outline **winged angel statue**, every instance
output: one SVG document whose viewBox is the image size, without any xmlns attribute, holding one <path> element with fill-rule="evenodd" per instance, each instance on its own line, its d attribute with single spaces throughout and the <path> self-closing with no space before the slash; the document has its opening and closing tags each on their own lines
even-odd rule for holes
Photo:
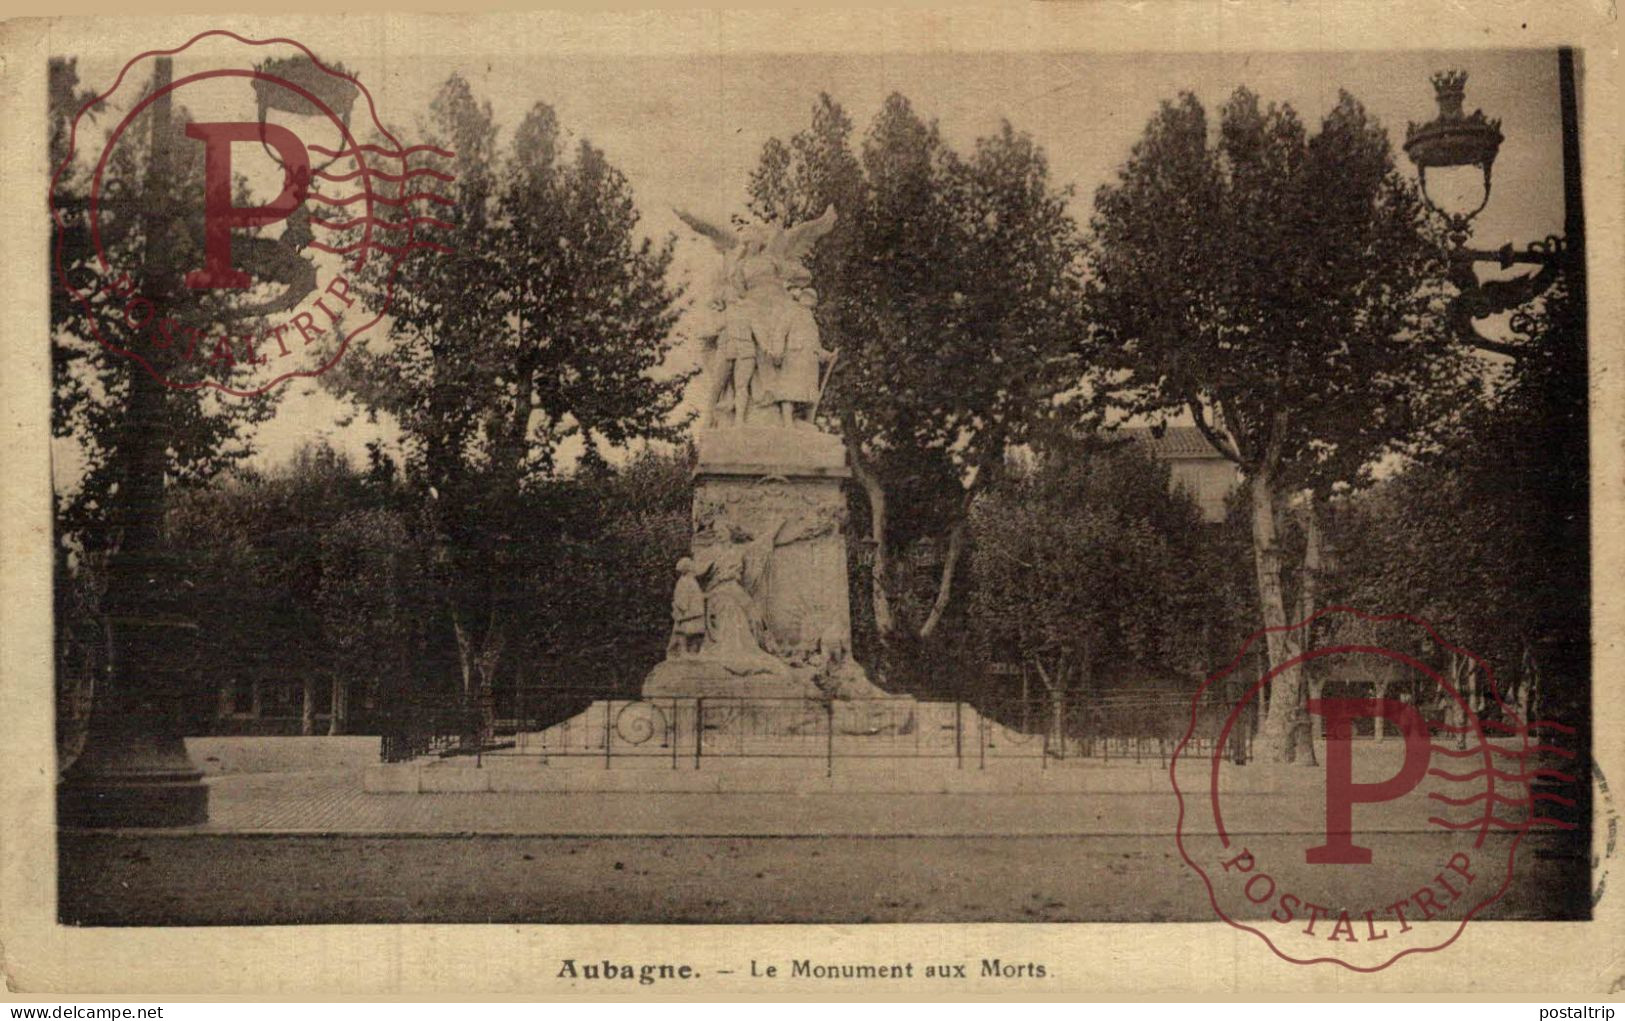
<svg viewBox="0 0 1625 1021">
<path fill-rule="evenodd" d="M 725 414 L 734 427 L 759 424 L 789 426 L 809 421 L 820 390 L 819 367 L 835 357 L 821 347 L 811 310 L 817 295 L 810 289 L 811 275 L 803 263 L 817 241 L 833 230 L 837 213 L 832 205 L 818 218 L 785 229 L 753 224 L 732 232 L 679 210 L 674 211 L 693 230 L 709 239 L 724 257 L 710 305 L 721 316 L 716 327 L 701 337 L 705 347 L 704 424 L 713 428 Z M 751 422 L 752 414 L 768 416 L 766 422 Z"/>
</svg>

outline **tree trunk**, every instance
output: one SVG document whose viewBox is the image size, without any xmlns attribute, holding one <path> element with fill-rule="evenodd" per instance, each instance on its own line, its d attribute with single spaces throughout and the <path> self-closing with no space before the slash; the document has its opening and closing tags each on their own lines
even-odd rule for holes
<svg viewBox="0 0 1625 1021">
<path fill-rule="evenodd" d="M 959 515 L 949 534 L 946 552 L 939 579 L 938 590 L 931 609 L 919 633 L 921 639 L 929 639 L 935 632 L 950 602 L 957 565 L 961 559 L 969 526 L 973 504 L 979 493 L 990 483 L 1001 462 L 1003 445 L 992 445 L 990 449 L 999 451 L 998 455 L 984 454 L 980 459 L 962 497 Z"/>
<path fill-rule="evenodd" d="M 1281 495 L 1270 470 L 1266 468 L 1256 472 L 1250 482 L 1252 506 L 1252 533 L 1261 616 L 1266 630 L 1266 644 L 1270 670 L 1276 669 L 1297 655 L 1297 644 L 1287 630 L 1285 599 L 1281 578 L 1282 559 L 1277 526 Z M 1272 762 L 1296 762 L 1300 726 L 1305 723 L 1303 703 L 1303 669 L 1294 667 L 1275 678 L 1260 732 Z"/>
<path fill-rule="evenodd" d="M 1520 714 L 1519 724 L 1528 724 L 1538 719 L 1540 674 L 1539 665 L 1531 645 L 1525 640 L 1520 675 L 1520 682 L 1518 694 L 1518 710 Z"/>
<path fill-rule="evenodd" d="M 462 687 L 460 702 L 461 713 L 457 722 L 459 744 L 471 739 L 477 744 L 481 737 L 476 733 L 469 733 L 466 723 L 476 702 L 476 671 L 471 643 L 459 617 L 454 613 L 454 631 L 457 641 Z"/>
<path fill-rule="evenodd" d="M 328 732 L 329 736 L 341 736 L 347 727 L 348 703 L 348 686 L 341 676 L 335 675 L 332 680 L 330 694 L 330 722 Z"/>
<path fill-rule="evenodd" d="M 1446 657 L 1446 672 L 1449 676 L 1449 687 L 1456 689 L 1456 697 L 1449 702 L 1449 722 L 1462 729 L 1456 734 L 1456 748 L 1467 748 L 1467 723 L 1471 717 L 1472 704 L 1475 695 L 1472 689 L 1477 673 L 1472 666 L 1472 661 L 1457 652 L 1447 652 Z"/>
<path fill-rule="evenodd" d="M 919 633 L 921 639 L 928 639 L 933 635 L 943 616 L 950 600 L 953 582 L 958 562 L 962 556 L 970 518 L 966 515 L 959 520 L 950 531 L 944 562 L 941 569 L 938 590 L 931 609 Z"/>
<path fill-rule="evenodd" d="M 847 438 L 847 445 L 854 475 L 864 490 L 870 510 L 870 524 L 872 604 L 877 636 L 883 647 L 895 637 L 896 623 L 889 603 L 888 584 L 890 565 L 886 542 L 887 508 L 886 496 L 878 478 L 864 464 L 856 442 L 852 438 L 852 427 L 848 425 L 844 428 Z"/>
<path fill-rule="evenodd" d="M 1050 712 L 1046 753 L 1065 758 L 1065 734 L 1064 723 L 1066 708 L 1066 681 L 1064 663 L 1058 662 L 1053 677 L 1035 656 L 1033 663 L 1049 696 Z"/>
<path fill-rule="evenodd" d="M 1058 685 L 1051 689 L 1052 714 L 1051 747 L 1054 754 L 1063 759 L 1066 757 L 1066 736 L 1064 724 L 1066 713 L 1066 693 L 1064 687 Z"/>
<path fill-rule="evenodd" d="M 463 705 L 472 720 L 478 714 L 478 735 L 473 735 L 481 746 L 490 739 L 494 730 L 494 681 L 505 640 L 505 628 L 498 612 L 494 610 L 476 649 L 476 639 L 467 626 L 460 611 L 453 609 L 453 623 L 463 684 Z"/>
<path fill-rule="evenodd" d="M 1318 521 L 1319 509 L 1315 494 L 1311 491 L 1304 493 L 1303 518 L 1305 534 L 1305 550 L 1300 579 L 1298 622 L 1307 622 L 1318 609 L 1318 584 L 1322 567 L 1322 539 Z M 1318 765 L 1314 742 L 1314 720 L 1306 719 L 1293 733 L 1307 765 Z M 1320 699 L 1325 681 L 1306 665 L 1301 671 L 1311 699 Z M 1305 623 L 1295 642 L 1288 643 L 1298 651 L 1312 647 L 1313 626 Z"/>
<path fill-rule="evenodd" d="M 1318 609 L 1318 582 L 1322 567 L 1322 543 L 1318 520 L 1318 503 L 1314 494 L 1309 492 L 1305 494 L 1302 513 L 1305 532 L 1305 550 L 1300 579 L 1298 621 L 1307 621 Z M 1304 641 L 1307 646 L 1310 630 L 1306 628 L 1304 632 Z"/>
<path fill-rule="evenodd" d="M 462 683 L 462 693 L 465 700 L 473 699 L 475 688 L 475 670 L 472 640 L 464 624 L 461 613 L 454 608 L 452 612 L 452 623 L 458 651 L 460 672 Z"/>
<path fill-rule="evenodd" d="M 1021 665 L 1021 718 L 1020 733 L 1025 734 L 1030 733 L 1030 680 L 1028 666 L 1024 661 Z"/>
<path fill-rule="evenodd" d="M 480 739 L 482 744 L 488 743 L 494 735 L 495 703 L 494 690 L 502 643 L 501 625 L 493 624 L 487 636 L 488 651 L 478 661 L 479 683 L 477 702 L 481 732 Z"/>
<path fill-rule="evenodd" d="M 303 680 L 303 689 L 301 727 L 301 736 L 311 736 L 315 735 L 316 701 L 316 692 L 317 688 L 316 679 L 313 673 L 307 672 Z"/>
<path fill-rule="evenodd" d="M 1277 508 L 1279 497 L 1273 480 L 1265 472 L 1259 472 L 1250 482 L 1252 506 L 1252 534 L 1256 575 L 1262 620 L 1267 630 L 1266 645 L 1270 666 L 1274 668 L 1287 660 L 1286 617 L 1283 588 L 1281 581 L 1281 553 L 1277 532 Z"/>
</svg>

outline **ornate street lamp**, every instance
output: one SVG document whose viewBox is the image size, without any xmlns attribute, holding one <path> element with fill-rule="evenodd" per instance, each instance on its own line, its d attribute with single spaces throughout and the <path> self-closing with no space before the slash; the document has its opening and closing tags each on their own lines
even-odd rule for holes
<svg viewBox="0 0 1625 1021">
<path fill-rule="evenodd" d="M 1424 202 L 1446 220 L 1453 249 L 1450 279 L 1459 292 L 1449 311 L 1455 330 L 1472 346 L 1513 357 L 1528 354 L 1527 346 L 1484 338 L 1473 325 L 1473 321 L 1520 308 L 1541 295 L 1566 270 L 1571 270 L 1570 286 L 1583 289 L 1583 215 L 1581 211 L 1577 115 L 1573 52 L 1566 48 L 1559 51 L 1560 104 L 1563 123 L 1565 235 L 1550 235 L 1521 249 L 1509 243 L 1494 251 L 1468 247 L 1471 221 L 1487 206 L 1491 194 L 1493 165 L 1503 140 L 1499 120 L 1489 118 L 1480 110 L 1464 114 L 1466 72 L 1445 70 L 1432 77 L 1439 109 L 1438 116 L 1424 124 L 1409 123 L 1403 148 L 1416 167 Z M 1482 175 L 1482 193 L 1477 202 L 1458 206 L 1429 192 L 1428 173 L 1478 169 Z M 1509 279 L 1480 282 L 1473 266 L 1480 262 L 1494 263 L 1504 270 L 1520 264 L 1538 266 L 1535 272 Z M 1519 315 L 1512 325 L 1517 333 Z"/>
<path fill-rule="evenodd" d="M 357 154 L 347 151 L 346 133 L 349 129 L 354 105 L 359 95 L 358 86 L 340 76 L 347 73 L 341 64 L 333 64 L 330 71 L 324 69 L 308 56 L 298 54 L 284 58 L 271 58 L 255 66 L 255 71 L 289 82 L 315 97 L 320 105 L 277 83 L 260 78 L 251 80 L 256 100 L 258 124 L 265 125 L 272 111 L 309 121 L 329 122 L 329 110 L 339 118 L 344 130 L 335 132 L 334 155 L 319 164 L 311 161 L 311 175 L 320 174 L 340 159 L 353 158 Z M 286 219 L 283 237 L 286 247 L 302 250 L 312 237 L 309 209 L 303 205 Z M 262 149 L 281 168 L 281 156 L 266 143 L 262 135 Z M 320 132 L 300 131 L 302 137 L 320 137 Z"/>
<path fill-rule="evenodd" d="M 1404 150 L 1417 167 L 1424 201 L 1447 220 L 1452 246 L 1451 281 L 1459 291 L 1449 308 L 1450 325 L 1464 344 L 1533 364 L 1536 356 L 1562 356 L 1556 367 L 1531 374 L 1551 417 L 1528 460 L 1560 467 L 1580 484 L 1553 489 L 1542 482 L 1529 482 L 1513 471 L 1507 486 L 1539 486 L 1525 493 L 1547 509 L 1542 527 L 1558 555 L 1585 549 L 1589 536 L 1587 416 L 1585 365 L 1588 340 L 1587 275 L 1579 145 L 1580 140 L 1574 51 L 1564 47 L 1557 52 L 1564 207 L 1564 232 L 1518 248 L 1509 243 L 1494 252 L 1467 247 L 1469 224 L 1489 200 L 1493 164 L 1503 140 L 1499 123 L 1478 112 L 1463 114 L 1466 73 L 1445 71 L 1433 77 L 1440 115 L 1424 125 L 1409 125 Z M 1534 640 L 1543 650 L 1539 657 L 1549 675 L 1575 678 L 1582 692 L 1591 675 L 1589 630 L 1570 619 L 1571 608 L 1554 605 L 1544 612 Z M 1428 189 L 1428 171 L 1471 168 L 1482 171 L 1483 197 L 1466 211 L 1441 208 Z M 1566 296 L 1558 329 L 1539 329 L 1529 306 L 1561 278 Z M 1479 282 L 1474 264 L 1493 263 L 1503 269 L 1530 264 L 1536 271 L 1509 278 Z M 1507 341 L 1483 336 L 1473 321 L 1511 311 Z M 1579 593 L 1589 593 L 1589 560 L 1573 562 L 1572 584 Z"/>
<path fill-rule="evenodd" d="M 1480 109 L 1469 116 L 1462 113 L 1467 73 L 1462 71 L 1442 71 L 1432 77 L 1439 108 L 1439 116 L 1423 125 L 1409 124 L 1403 149 L 1417 167 L 1422 194 L 1429 206 L 1448 218 L 1454 240 L 1458 245 L 1465 242 L 1470 222 L 1487 204 L 1491 193 L 1493 165 L 1503 139 L 1499 120 L 1489 120 Z M 1478 204 L 1464 213 L 1443 208 L 1428 191 L 1427 172 L 1429 168 L 1479 168 L 1482 172 L 1482 197 Z"/>
<path fill-rule="evenodd" d="M 320 67 L 309 57 L 300 54 L 289 57 L 269 59 L 255 66 L 256 71 L 288 82 L 315 96 L 320 103 L 338 116 L 345 129 L 349 129 L 351 116 L 359 91 L 355 84 L 337 75 L 347 73 L 341 64 L 332 65 L 332 73 Z M 252 82 L 257 108 L 257 121 L 264 125 L 271 110 L 297 117 L 327 119 L 326 111 L 299 94 L 271 81 L 256 77 Z M 336 148 L 341 153 L 318 166 L 313 163 L 312 172 L 320 172 L 344 156 L 342 131 Z M 280 157 L 268 146 L 264 146 L 266 153 L 280 165 Z"/>
<path fill-rule="evenodd" d="M 105 618 L 109 662 L 94 692 L 83 748 L 57 786 L 59 827 L 176 826 L 206 822 L 209 792 L 183 744 L 192 716 L 191 681 L 199 668 L 189 651 L 200 639 L 200 628 L 187 614 L 174 557 L 164 550 L 153 510 L 163 502 L 164 455 L 160 435 L 145 419 L 163 398 L 157 382 L 145 372 L 131 371 L 126 414 L 145 427 L 128 430 L 120 444 L 120 455 L 131 467 L 118 495 L 117 525 L 123 538 L 109 558 Z M 316 286 L 315 265 L 298 251 L 309 238 L 309 225 L 303 225 L 303 241 L 291 223 L 280 238 L 243 237 L 236 240 L 236 261 L 258 281 L 282 284 L 282 293 L 254 305 L 211 313 L 227 324 L 293 307 Z M 153 87 L 161 95 L 151 110 L 149 184 L 130 205 L 147 220 L 146 237 L 158 235 L 151 222 L 167 215 L 158 195 L 170 172 L 174 139 L 172 101 L 166 90 L 173 80 L 173 59 L 162 56 L 155 61 Z M 358 92 L 354 84 L 324 72 L 304 56 L 260 64 L 261 68 L 314 94 L 346 124 Z M 261 124 L 270 110 L 327 120 L 329 116 L 302 97 L 276 84 L 254 79 L 254 91 Z M 179 293 L 180 270 L 167 247 L 151 246 L 142 269 L 144 293 Z M 346 148 L 339 131 L 338 153 Z"/>
</svg>

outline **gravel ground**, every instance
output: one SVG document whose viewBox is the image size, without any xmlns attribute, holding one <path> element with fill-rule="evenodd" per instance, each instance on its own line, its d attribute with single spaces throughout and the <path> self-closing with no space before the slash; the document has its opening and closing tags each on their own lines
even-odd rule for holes
<svg viewBox="0 0 1625 1021">
<path fill-rule="evenodd" d="M 65 923 L 87 925 L 204 925 L 440 922 L 657 923 L 835 922 L 1208 921 L 1214 917 L 1204 889 L 1166 836 L 818 838 L 581 838 L 492 836 L 334 837 L 64 833 L 60 838 L 60 916 Z M 1549 835 L 1534 835 L 1522 845 L 1518 880 L 1484 918 L 1586 918 L 1588 864 L 1558 851 Z M 1401 838 L 1406 859 L 1432 861 L 1438 837 L 1419 833 Z M 1382 875 L 1374 874 L 1372 896 L 1380 896 Z"/>
</svg>

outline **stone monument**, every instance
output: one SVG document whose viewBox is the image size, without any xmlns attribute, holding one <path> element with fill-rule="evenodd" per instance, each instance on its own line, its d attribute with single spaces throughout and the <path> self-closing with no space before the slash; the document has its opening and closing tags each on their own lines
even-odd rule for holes
<svg viewBox="0 0 1625 1021">
<path fill-rule="evenodd" d="M 822 348 L 812 310 L 816 300 L 803 259 L 836 222 L 833 207 L 819 218 L 790 228 L 747 227 L 733 234 L 680 212 L 686 223 L 712 240 L 724 258 L 710 306 L 717 319 L 704 334 L 703 403 L 695 481 L 692 552 L 684 559 L 673 601 L 674 631 L 666 659 L 652 669 L 643 686 L 643 697 L 856 700 L 890 699 L 850 656 L 851 629 L 844 527 L 848 510 L 843 485 L 850 474 L 842 441 L 814 425 L 814 413 L 836 354 Z"/>
<path fill-rule="evenodd" d="M 537 790 L 666 790 L 738 792 L 833 790 L 836 758 L 869 764 L 907 760 L 963 763 L 968 743 L 975 755 L 1025 742 L 958 703 L 922 703 L 878 688 L 852 656 L 846 539 L 848 461 L 842 440 L 816 427 L 816 411 L 838 353 L 824 349 L 812 311 L 817 301 L 803 259 L 836 222 L 831 208 L 818 218 L 785 230 L 751 226 L 733 234 L 679 212 L 724 254 L 711 306 L 716 320 L 700 333 L 705 347 L 690 551 L 674 562 L 670 633 L 665 658 L 646 675 L 638 698 L 606 698 L 543 730 L 515 734 L 513 754 L 496 750 L 475 761 L 494 768 L 457 768 L 457 760 L 387 764 L 368 769 L 364 783 L 369 791 Z M 876 791 L 944 791 L 959 772 L 886 769 L 860 775 Z M 638 768 L 629 781 L 608 768 L 612 762 Z M 535 762 L 593 768 L 529 768 Z"/>
</svg>

